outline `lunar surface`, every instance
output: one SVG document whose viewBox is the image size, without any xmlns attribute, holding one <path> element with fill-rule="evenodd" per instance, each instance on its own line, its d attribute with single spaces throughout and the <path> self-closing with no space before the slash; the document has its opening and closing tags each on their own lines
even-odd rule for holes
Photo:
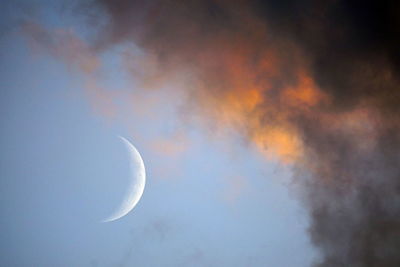
<svg viewBox="0 0 400 267">
<path fill-rule="evenodd" d="M 124 143 L 129 152 L 130 162 L 130 181 L 128 187 L 128 189 L 120 206 L 116 209 L 113 214 L 101 222 L 110 222 L 118 219 L 124 216 L 130 212 L 136 206 L 140 199 L 144 191 L 146 178 L 145 169 L 144 163 L 140 154 L 136 148 L 126 139 L 120 136 L 119 137 Z"/>
</svg>

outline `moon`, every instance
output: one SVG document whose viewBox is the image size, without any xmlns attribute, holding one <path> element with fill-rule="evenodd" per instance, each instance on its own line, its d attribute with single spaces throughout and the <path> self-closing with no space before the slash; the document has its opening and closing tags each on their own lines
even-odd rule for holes
<svg viewBox="0 0 400 267">
<path fill-rule="evenodd" d="M 126 139 L 123 137 L 117 136 L 122 140 L 129 152 L 130 160 L 130 177 L 129 188 L 124 197 L 123 201 L 117 210 L 110 216 L 101 222 L 110 222 L 118 219 L 124 216 L 130 212 L 137 204 L 141 198 L 144 191 L 146 178 L 144 162 L 140 154 L 136 148 Z"/>
</svg>

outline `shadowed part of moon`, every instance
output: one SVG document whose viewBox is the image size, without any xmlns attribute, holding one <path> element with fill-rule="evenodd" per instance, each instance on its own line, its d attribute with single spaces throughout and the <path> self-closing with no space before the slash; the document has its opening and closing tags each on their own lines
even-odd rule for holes
<svg viewBox="0 0 400 267">
<path fill-rule="evenodd" d="M 132 210 L 136 205 L 139 201 L 142 195 L 144 190 L 146 177 L 144 163 L 140 154 L 137 150 L 128 140 L 123 137 L 119 136 L 119 138 L 123 141 L 129 152 L 130 160 L 130 181 L 128 187 L 129 188 L 121 204 L 117 210 L 110 216 L 101 222 L 108 222 L 116 220 L 124 216 Z"/>
</svg>

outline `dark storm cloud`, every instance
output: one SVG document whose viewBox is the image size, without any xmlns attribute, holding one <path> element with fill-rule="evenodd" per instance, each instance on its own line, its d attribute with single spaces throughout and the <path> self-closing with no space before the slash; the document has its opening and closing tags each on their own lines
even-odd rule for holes
<svg viewBox="0 0 400 267">
<path fill-rule="evenodd" d="M 93 3 L 106 15 L 106 23 L 98 38 L 97 47 L 102 48 L 122 42 L 134 42 L 155 58 L 165 73 L 191 70 L 197 78 L 187 86 L 205 114 L 223 113 L 222 122 L 233 121 L 243 128 L 249 139 L 281 155 L 290 155 L 292 162 L 299 171 L 295 178 L 302 184 L 301 194 L 311 216 L 310 234 L 313 242 L 322 252 L 322 258 L 317 266 L 400 266 L 400 112 L 400 40 L 400 12 L 398 1 L 297 1 L 293 0 L 269 1 L 235 1 L 165 0 L 154 1 L 100 0 Z"/>
<path fill-rule="evenodd" d="M 321 87 L 333 96 L 336 104 L 339 108 L 352 107 L 361 101 L 367 98 L 381 105 L 381 108 L 398 109 L 399 94 L 398 83 L 400 56 L 398 48 L 400 44 L 400 21 L 399 17 L 400 7 L 398 1 L 303 1 L 286 0 L 275 2 L 271 4 L 267 1 L 263 6 L 264 13 L 273 26 L 273 30 L 279 34 L 286 35 L 303 48 L 311 60 L 315 78 Z"/>
<path fill-rule="evenodd" d="M 332 103 L 328 108 L 334 113 L 341 114 L 355 109 L 360 106 L 376 114 L 375 118 L 367 117 L 373 124 L 368 126 L 363 117 L 357 119 L 356 123 L 360 124 L 368 136 L 357 136 L 356 138 L 366 139 L 373 138 L 376 145 L 367 152 L 360 151 L 353 139 L 355 130 L 343 133 L 326 129 L 326 122 L 304 118 L 297 122 L 303 133 L 303 139 L 311 151 L 306 155 L 318 161 L 312 173 L 313 177 L 304 187 L 312 220 L 310 231 L 312 239 L 325 255 L 320 266 L 398 266 L 400 262 L 398 251 L 400 244 L 400 145 L 399 141 L 400 75 L 400 49 L 400 9 L 397 1 L 330 1 L 330 3 L 319 1 L 280 1 L 279 5 L 264 4 L 266 17 L 270 18 L 275 31 L 286 35 L 303 48 L 310 61 L 313 76 L 319 87 L 331 97 Z"/>
</svg>

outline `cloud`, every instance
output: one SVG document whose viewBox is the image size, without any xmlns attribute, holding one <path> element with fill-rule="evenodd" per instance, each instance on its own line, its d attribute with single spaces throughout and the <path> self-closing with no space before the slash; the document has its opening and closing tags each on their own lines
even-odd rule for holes
<svg viewBox="0 0 400 267">
<path fill-rule="evenodd" d="M 71 29 L 65 29 L 61 28 L 53 30 L 48 29 L 33 21 L 26 21 L 21 27 L 22 30 L 29 39 L 29 43 L 32 47 L 34 51 L 39 51 L 43 53 L 47 53 L 63 61 L 73 68 L 77 68 L 79 71 L 90 74 L 97 70 L 100 66 L 101 62 L 95 53 L 92 51 L 90 46 Z"/>
<path fill-rule="evenodd" d="M 147 237 L 152 235 L 161 241 L 164 241 L 167 237 L 173 230 L 173 226 L 167 221 L 162 219 L 159 219 L 154 221 L 150 224 L 144 229 L 144 233 Z"/>
<path fill-rule="evenodd" d="M 395 13 L 399 4 L 381 4 L 376 2 L 338 1 L 319 2 L 311 1 L 127 1 L 104 1 L 96 1 L 109 17 L 101 43 L 109 46 L 123 41 L 133 42 L 145 50 L 158 65 L 163 77 L 176 77 L 178 72 L 185 76 L 186 92 L 192 98 L 187 110 L 201 114 L 220 127 L 232 128 L 242 133 L 269 155 L 275 155 L 298 168 L 297 179 L 303 181 L 302 193 L 312 219 L 310 228 L 311 240 L 322 250 L 321 266 L 398 266 L 400 259 L 394 248 L 399 247 L 399 215 L 398 194 L 400 170 L 398 152 L 400 147 L 399 128 L 399 58 L 398 53 L 399 41 L 396 29 L 400 23 Z"/>
<path fill-rule="evenodd" d="M 28 39 L 28 43 L 33 53 L 49 54 L 50 55 L 66 64 L 70 70 L 83 75 L 84 81 L 83 86 L 93 108 L 95 112 L 99 113 L 105 117 L 111 118 L 115 117 L 117 110 L 115 102 L 117 98 L 117 94 L 101 86 L 101 72 L 102 62 L 100 58 L 88 42 L 81 37 L 77 35 L 73 29 L 58 28 L 54 29 L 49 29 L 44 27 L 40 24 L 33 21 L 25 21 L 21 26 L 21 30 Z"/>
<path fill-rule="evenodd" d="M 188 142 L 189 142 L 188 138 L 184 133 L 180 132 L 175 132 L 172 136 L 168 137 L 159 138 L 150 141 L 150 145 L 155 152 L 169 157 L 176 157 L 181 154 L 185 152 L 188 148 Z"/>
<path fill-rule="evenodd" d="M 152 242 L 156 241 L 159 242 L 163 242 L 175 231 L 174 227 L 171 222 L 163 218 L 157 218 L 149 222 L 143 227 L 139 231 L 133 230 L 131 232 L 131 238 L 130 243 L 125 252 L 119 261 L 115 266 L 128 266 L 132 264 L 132 260 L 137 260 L 137 255 L 140 254 L 143 245 L 148 242 Z"/>
<path fill-rule="evenodd" d="M 400 161 L 398 154 L 400 147 L 400 57 L 398 51 L 400 44 L 398 29 L 400 24 L 398 2 L 366 1 L 297 1 L 293 0 L 263 1 L 192 0 L 188 1 L 160 0 L 149 1 L 99 0 L 84 6 L 92 12 L 94 7 L 104 21 L 96 42 L 92 44 L 98 52 L 122 43 L 133 43 L 144 51 L 140 61 L 126 62 L 127 69 L 138 76 L 149 87 L 172 82 L 174 89 L 186 93 L 188 100 L 184 109 L 186 118 L 195 118 L 199 115 L 214 127 L 235 130 L 257 145 L 268 157 L 275 156 L 299 170 L 295 175 L 302 188 L 299 193 L 309 211 L 311 219 L 310 234 L 312 241 L 323 253 L 319 266 L 400 266 L 400 258 L 397 249 L 400 245 L 399 215 Z M 85 72 L 91 72 L 96 65 L 92 58 L 62 56 L 73 50 L 86 51 L 78 42 L 73 42 L 61 51 L 52 47 L 49 52 L 61 55 L 67 62 L 71 61 Z M 55 44 L 71 35 L 67 32 L 55 39 L 50 38 L 39 29 L 33 28 L 35 39 Z"/>
</svg>

